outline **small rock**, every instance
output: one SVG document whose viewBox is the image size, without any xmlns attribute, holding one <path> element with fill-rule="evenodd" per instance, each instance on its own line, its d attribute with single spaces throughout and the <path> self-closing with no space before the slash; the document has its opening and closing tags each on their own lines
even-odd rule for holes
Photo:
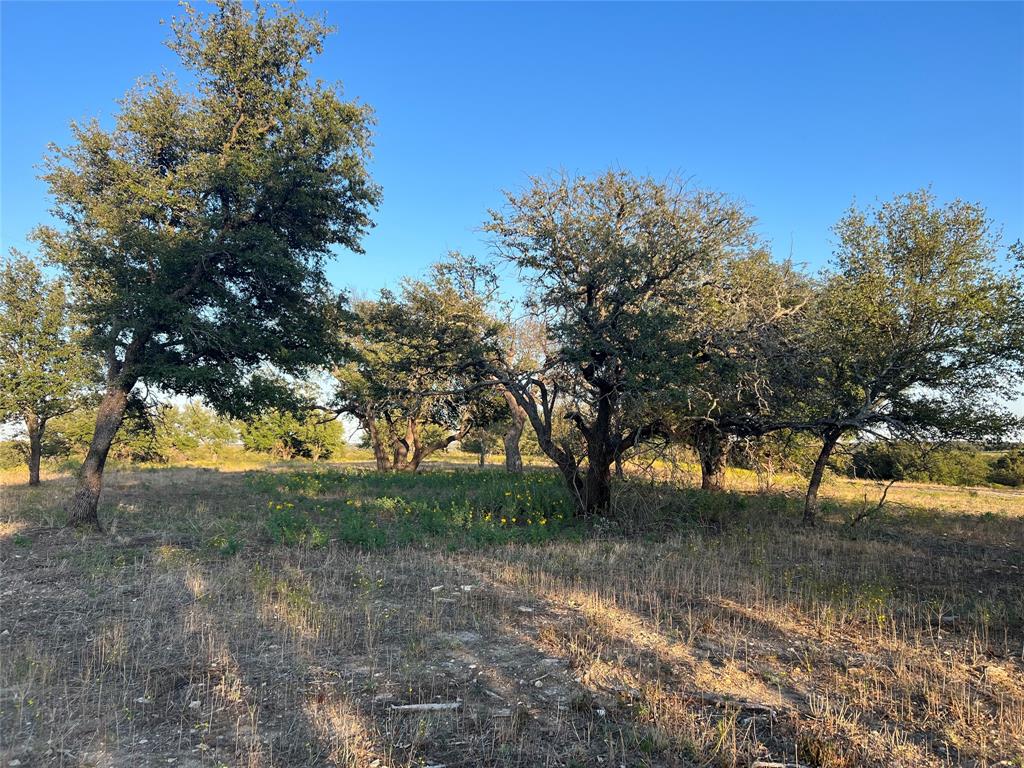
<svg viewBox="0 0 1024 768">
<path fill-rule="evenodd" d="M 192 709 L 197 709 L 201 706 L 201 701 L 199 700 L 194 700 L 189 703 L 189 708 Z"/>
</svg>

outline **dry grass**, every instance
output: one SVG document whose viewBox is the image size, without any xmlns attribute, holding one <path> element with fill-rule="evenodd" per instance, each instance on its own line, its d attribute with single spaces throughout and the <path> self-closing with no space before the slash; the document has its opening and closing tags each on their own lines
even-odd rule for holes
<svg viewBox="0 0 1024 768">
<path fill-rule="evenodd" d="M 759 760 L 832 768 L 864 766 L 1024 766 L 1024 496 L 913 487 L 891 493 L 900 505 L 854 529 L 843 524 L 842 502 L 856 504 L 868 487 L 834 481 L 831 520 L 811 531 L 796 524 L 798 502 L 781 496 L 717 495 L 639 487 L 622 492 L 623 503 L 677 505 L 685 522 L 651 537 L 568 529 L 539 544 L 451 545 L 441 538 L 365 551 L 337 541 L 286 547 L 269 540 L 265 523 L 283 488 L 265 473 L 169 469 L 111 474 L 104 500 L 110 536 L 84 536 L 55 528 L 71 480 L 55 477 L 38 489 L 7 485 L 0 496 L 0 765 L 351 766 L 751 766 Z M 341 494 L 314 486 L 303 497 L 321 511 L 346 505 Z M 397 705 L 458 702 L 458 709 L 421 713 L 392 709 Z M 225 536 L 227 520 L 240 549 L 213 544 Z M 358 492 L 373 495 L 373 477 Z"/>
</svg>

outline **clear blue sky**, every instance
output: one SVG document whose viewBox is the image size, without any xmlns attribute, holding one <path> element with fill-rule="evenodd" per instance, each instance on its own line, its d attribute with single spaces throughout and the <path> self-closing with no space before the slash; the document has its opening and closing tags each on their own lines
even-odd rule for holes
<svg viewBox="0 0 1024 768">
<path fill-rule="evenodd" d="M 1024 236 L 1024 4 L 927 4 L 383 4 L 339 3 L 300 5 L 325 12 L 339 30 L 314 68 L 317 76 L 344 81 L 347 94 L 374 105 L 379 119 L 373 172 L 385 195 L 365 256 L 341 254 L 329 273 L 336 284 L 368 291 L 415 273 L 453 247 L 480 254 L 485 249 L 477 228 L 504 188 L 519 188 L 529 175 L 561 168 L 590 173 L 612 165 L 658 176 L 674 172 L 745 199 L 777 253 L 819 267 L 830 254 L 829 227 L 855 196 L 861 203 L 932 184 L 940 198 L 959 196 L 983 202 L 1011 240 Z M 175 15 L 176 5 L 162 2 L 55 3 L 2 1 L 2 244 L 22 246 L 28 229 L 46 218 L 47 198 L 34 169 L 49 141 L 64 142 L 69 119 L 95 116 L 109 120 L 118 99 L 137 77 L 176 65 L 158 20 Z"/>
</svg>

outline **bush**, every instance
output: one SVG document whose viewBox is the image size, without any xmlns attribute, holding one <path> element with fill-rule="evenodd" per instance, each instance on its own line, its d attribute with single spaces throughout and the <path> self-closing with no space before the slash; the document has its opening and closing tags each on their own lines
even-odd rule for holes
<svg viewBox="0 0 1024 768">
<path fill-rule="evenodd" d="M 1024 450 L 1018 450 L 1003 455 L 994 461 L 989 476 L 990 482 L 1015 487 L 1024 486 Z"/>
<path fill-rule="evenodd" d="M 955 445 L 938 447 L 900 442 L 888 442 L 874 441 L 863 443 L 855 449 L 852 459 L 853 476 L 862 478 L 884 480 L 903 480 L 961 486 L 980 485 L 995 481 L 991 477 L 993 468 L 989 456 L 978 448 L 968 445 Z"/>
<path fill-rule="evenodd" d="M 0 441 L 0 469 L 12 469 L 26 464 L 28 445 L 26 441 L 12 440 Z"/>
<path fill-rule="evenodd" d="M 183 406 L 162 406 L 155 408 L 145 408 L 138 404 L 126 413 L 125 421 L 112 443 L 110 457 L 116 461 L 139 463 L 165 463 L 174 458 L 202 458 L 223 451 L 238 441 L 238 433 L 232 422 L 219 416 L 210 409 L 196 403 L 189 403 Z M 43 448 L 44 456 L 59 459 L 86 455 L 95 425 L 95 412 L 91 409 L 81 409 L 52 420 L 47 428 Z"/>
<path fill-rule="evenodd" d="M 242 441 L 247 450 L 271 455 L 282 459 L 309 458 L 315 461 L 334 458 L 342 454 L 344 449 L 343 428 L 338 421 L 323 422 L 317 414 L 309 414 L 301 419 L 290 413 L 276 410 L 268 410 L 244 423 L 241 430 Z"/>
</svg>

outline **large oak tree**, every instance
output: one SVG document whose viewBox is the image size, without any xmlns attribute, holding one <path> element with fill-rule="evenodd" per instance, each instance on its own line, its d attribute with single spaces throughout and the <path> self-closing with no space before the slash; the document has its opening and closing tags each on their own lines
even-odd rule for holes
<svg viewBox="0 0 1024 768">
<path fill-rule="evenodd" d="M 277 401 L 285 393 L 264 371 L 294 375 L 329 359 L 335 343 L 334 299 L 322 269 L 333 245 L 357 251 L 379 195 L 366 170 L 372 116 L 368 107 L 342 99 L 340 86 L 311 80 L 306 65 L 321 51 L 328 27 L 294 10 L 247 8 L 235 0 L 219 0 L 208 15 L 189 8 L 171 24 L 170 46 L 178 55 L 191 87 L 183 87 L 171 76 L 152 78 L 127 94 L 109 131 L 96 122 L 72 125 L 72 143 L 52 150 L 44 176 L 56 204 L 54 211 L 62 226 L 42 228 L 37 235 L 50 258 L 66 269 L 77 307 L 89 328 L 87 343 L 105 359 L 105 385 L 94 434 L 69 511 L 69 523 L 98 526 L 97 508 L 106 456 L 136 384 L 202 397 L 221 411 L 239 414 Z"/>
</svg>

